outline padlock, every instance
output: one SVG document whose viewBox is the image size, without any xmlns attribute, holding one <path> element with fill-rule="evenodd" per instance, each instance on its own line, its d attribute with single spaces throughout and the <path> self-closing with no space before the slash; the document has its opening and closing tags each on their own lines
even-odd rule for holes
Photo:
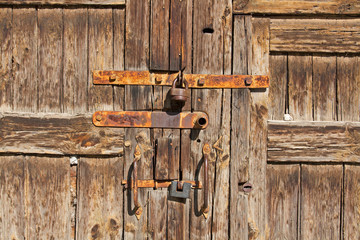
<svg viewBox="0 0 360 240">
<path fill-rule="evenodd" d="M 170 99 L 173 101 L 181 102 L 185 103 L 187 100 L 189 96 L 188 84 L 184 79 L 185 88 L 184 88 L 181 86 L 177 88 L 176 85 L 178 78 L 174 78 L 176 79 L 173 82 L 172 87 L 170 91 Z"/>
<path fill-rule="evenodd" d="M 178 185 L 178 181 L 172 181 L 170 187 L 169 195 L 172 197 L 179 198 L 183 198 L 185 199 L 190 197 L 190 191 L 192 186 L 191 183 L 187 183 L 187 182 L 182 183 L 182 191 L 178 191 L 177 189 Z"/>
</svg>

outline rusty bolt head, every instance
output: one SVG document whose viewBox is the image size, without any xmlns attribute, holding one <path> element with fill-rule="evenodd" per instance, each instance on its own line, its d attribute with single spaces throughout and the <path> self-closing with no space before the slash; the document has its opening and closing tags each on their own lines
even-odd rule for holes
<svg viewBox="0 0 360 240">
<path fill-rule="evenodd" d="M 198 85 L 204 85 L 205 81 L 205 79 L 203 78 L 199 78 L 198 81 Z"/>
<path fill-rule="evenodd" d="M 248 78 L 245 79 L 245 85 L 251 85 L 252 83 L 252 79 L 248 77 Z"/>
<path fill-rule="evenodd" d="M 113 74 L 109 76 L 109 80 L 110 82 L 114 82 L 116 80 L 116 76 L 117 75 Z"/>
<path fill-rule="evenodd" d="M 96 119 L 97 121 L 101 121 L 102 119 L 102 117 L 99 113 L 97 116 L 96 114 Z"/>
<path fill-rule="evenodd" d="M 160 84 L 162 81 L 162 79 L 158 77 L 154 77 L 156 78 L 154 79 L 156 84 Z"/>
</svg>

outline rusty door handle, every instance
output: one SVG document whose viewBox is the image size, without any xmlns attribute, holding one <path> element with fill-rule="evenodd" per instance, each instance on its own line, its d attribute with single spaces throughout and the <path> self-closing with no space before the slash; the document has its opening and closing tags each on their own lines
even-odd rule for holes
<svg viewBox="0 0 360 240">
<path fill-rule="evenodd" d="M 137 170 L 137 163 L 140 159 L 141 158 L 141 154 L 139 146 L 137 145 L 134 153 L 133 170 L 132 184 L 131 184 L 133 187 L 133 194 L 135 209 L 135 214 L 138 220 L 140 219 L 142 212 L 143 211 L 138 199 L 138 189 Z"/>
<path fill-rule="evenodd" d="M 208 156 L 211 150 L 209 144 L 206 143 L 203 147 L 204 167 L 204 185 L 203 183 L 204 189 L 204 201 L 203 205 L 201 209 L 202 213 L 205 218 L 205 220 L 208 216 L 209 209 L 208 200 L 209 189 L 208 168 Z"/>
</svg>

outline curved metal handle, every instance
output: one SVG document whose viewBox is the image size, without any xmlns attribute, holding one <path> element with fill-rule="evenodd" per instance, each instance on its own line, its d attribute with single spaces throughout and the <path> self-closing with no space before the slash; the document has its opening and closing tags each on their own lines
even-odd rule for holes
<svg viewBox="0 0 360 240">
<path fill-rule="evenodd" d="M 206 218 L 208 217 L 209 208 L 208 199 L 209 190 L 208 169 L 208 156 L 211 150 L 209 144 L 206 143 L 203 147 L 204 163 L 203 161 L 204 167 L 204 182 L 203 186 L 204 194 L 204 202 L 202 208 L 201 208 L 203 216 Z"/>
<path fill-rule="evenodd" d="M 134 153 L 133 170 L 133 177 L 132 182 L 133 190 L 133 194 L 135 209 L 135 214 L 138 220 L 139 220 L 142 213 L 142 211 L 143 211 L 138 199 L 138 189 L 137 170 L 137 163 L 140 159 L 141 158 L 141 154 L 139 146 L 137 145 Z"/>
</svg>

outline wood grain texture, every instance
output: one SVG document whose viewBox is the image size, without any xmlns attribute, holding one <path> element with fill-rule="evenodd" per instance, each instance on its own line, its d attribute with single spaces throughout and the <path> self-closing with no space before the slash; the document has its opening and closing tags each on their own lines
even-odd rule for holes
<svg viewBox="0 0 360 240">
<path fill-rule="evenodd" d="M 359 162 L 359 147 L 360 125 L 355 122 L 296 122 L 274 121 L 270 121 L 268 129 L 268 161 L 275 162 Z"/>
<path fill-rule="evenodd" d="M 0 153 L 7 153 L 47 154 L 64 155 L 72 154 L 89 155 L 117 155 L 123 153 L 123 140 L 124 136 L 120 129 L 112 128 L 98 128 L 93 125 L 90 116 L 79 115 L 79 116 L 52 114 L 41 115 L 29 114 L 7 114 L 0 117 Z"/>
<path fill-rule="evenodd" d="M 360 113 L 360 76 L 360 70 L 359 66 L 360 62 L 359 57 L 346 57 L 339 56 L 337 59 L 337 98 L 338 106 L 337 104 L 338 112 L 338 121 L 359 121 Z"/>
<path fill-rule="evenodd" d="M 63 37 L 63 9 L 38 9 L 37 13 L 39 29 L 38 50 L 38 62 L 39 60 L 38 69 L 38 112 L 62 112 L 62 108 L 61 104 L 62 100 L 62 71 L 63 65 L 62 61 Z"/>
<path fill-rule="evenodd" d="M 304 165 L 301 166 L 301 200 L 300 198 L 301 224 L 300 239 L 340 239 L 340 209 L 342 189 L 343 169 L 342 165 L 334 165 L 330 166 L 326 165 Z"/>
<path fill-rule="evenodd" d="M 345 173 L 344 178 L 345 176 L 344 187 L 344 203 L 343 201 L 344 208 L 343 217 L 344 215 L 343 227 L 344 235 L 344 239 L 360 239 L 360 227 L 359 229 L 360 215 L 360 167 L 352 165 L 345 165 Z"/>
<path fill-rule="evenodd" d="M 336 61 L 336 57 L 313 56 L 313 103 L 314 121 L 329 121 L 336 120 Z"/>
<path fill-rule="evenodd" d="M 312 89 L 313 82 L 312 75 L 312 56 L 292 55 L 288 55 L 288 83 L 289 105 L 289 114 L 292 116 L 294 120 L 313 120 L 312 106 L 313 102 Z"/>
<path fill-rule="evenodd" d="M 1 204 L 0 215 L 1 220 L 0 229 L 0 239 L 24 239 L 25 235 L 25 226 L 26 222 L 24 214 L 26 206 L 24 190 L 25 173 L 24 172 L 24 156 L 0 156 L 0 206 Z"/>
<path fill-rule="evenodd" d="M 298 227 L 298 207 L 299 201 L 300 179 L 300 169 L 299 165 L 276 165 L 268 164 L 267 167 L 266 187 L 267 203 L 267 227 L 269 232 L 265 239 L 297 239 Z"/>
<path fill-rule="evenodd" d="M 85 113 L 87 110 L 87 88 L 88 60 L 87 62 L 88 54 L 88 14 L 87 9 L 80 8 L 82 9 L 64 9 L 64 56 L 63 79 L 63 112 L 74 114 L 75 113 Z"/>
<path fill-rule="evenodd" d="M 156 139 L 156 154 L 155 163 L 156 161 L 155 170 L 155 179 L 162 180 L 168 180 L 179 179 L 179 169 L 180 157 L 179 159 L 180 151 L 180 141 L 179 137 L 172 137 L 168 138 L 166 137 Z"/>
<path fill-rule="evenodd" d="M 13 107 L 14 111 L 38 112 L 38 45 L 37 43 L 38 39 L 37 14 L 36 9 L 28 8 L 30 9 L 19 9 L 15 8 L 13 11 L 13 18 L 12 57 L 13 65 L 12 63 L 13 85 Z M 57 82 L 57 79 L 53 80 Z"/>
<path fill-rule="evenodd" d="M 24 193 L 26 206 L 25 213 L 26 224 L 25 225 L 25 239 L 69 239 L 71 235 L 70 202 L 70 167 L 68 158 L 55 158 L 30 156 L 25 158 L 25 180 L 23 193 Z"/>
<path fill-rule="evenodd" d="M 270 73 L 269 99 L 269 119 L 276 120 L 282 120 L 287 109 L 287 77 L 288 71 L 287 67 L 288 59 L 286 54 L 283 55 L 270 55 L 269 65 Z"/>
<path fill-rule="evenodd" d="M 91 5 L 89 6 L 95 5 L 116 6 L 126 5 L 125 4 L 125 0 L 73 0 L 9 0 L 11 1 L 5 0 L 0 0 L 0 4 L 3 5 L 28 5 L 32 6 L 55 5 L 62 5 L 66 6 L 79 5 Z"/>
<path fill-rule="evenodd" d="M 78 186 L 79 184 L 77 222 L 77 239 L 121 239 L 123 231 L 123 188 L 121 184 L 123 168 L 123 161 L 122 157 L 115 157 L 111 158 L 81 158 L 79 163 Z"/>
<path fill-rule="evenodd" d="M 250 123 L 249 175 L 249 182 L 253 185 L 253 189 L 249 197 L 249 239 L 264 239 L 266 235 L 266 187 L 265 183 L 266 175 L 267 132 L 266 134 L 268 115 L 268 88 L 264 91 L 257 91 L 251 92 Z M 270 20 L 267 18 L 252 18 L 252 34 L 251 43 L 252 41 L 251 72 L 252 75 L 269 75 L 269 30 Z"/>
<path fill-rule="evenodd" d="M 12 84 L 11 86 L 12 78 L 12 34 L 13 33 L 12 26 L 12 8 L 2 8 L 0 11 L 0 63 L 1 61 L 0 68 L 0 111 L 8 111 L 12 109 Z"/>
<path fill-rule="evenodd" d="M 166 189 L 160 189 L 154 190 L 149 192 L 149 220 L 148 227 L 149 235 L 149 239 L 167 239 L 167 230 L 168 232 L 167 225 L 168 227 L 167 220 L 168 208 L 167 204 L 168 190 Z"/>
<path fill-rule="evenodd" d="M 329 53 L 356 53 L 360 52 L 360 19 L 298 19 L 294 18 L 284 19 L 279 19 L 275 18 L 271 20 L 270 49 L 272 51 L 289 52 L 306 52 Z"/>
<path fill-rule="evenodd" d="M 248 13 L 280 14 L 293 14 L 297 15 L 304 14 L 340 14 L 338 15 L 357 14 L 360 9 L 360 3 L 356 0 L 350 0 L 345 2 L 341 0 L 318 1 L 316 0 L 270 0 L 272 1 L 264 0 L 233 0 L 234 8 L 234 12 L 243 14 Z"/>
</svg>

